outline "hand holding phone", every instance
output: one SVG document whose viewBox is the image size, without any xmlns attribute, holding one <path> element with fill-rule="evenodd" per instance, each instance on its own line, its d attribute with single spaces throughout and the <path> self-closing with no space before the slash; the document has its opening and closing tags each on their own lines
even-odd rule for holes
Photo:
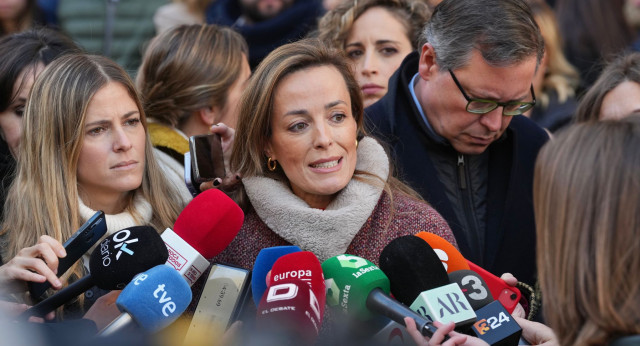
<svg viewBox="0 0 640 346">
<path fill-rule="evenodd" d="M 72 265 L 76 262 L 99 240 L 106 234 L 107 230 L 105 215 L 103 211 L 98 211 L 69 238 L 63 245 L 67 253 L 66 257 L 60 258 L 57 271 L 58 277 L 62 276 Z M 44 283 L 32 282 L 28 283 L 30 293 L 32 298 L 36 299 L 40 298 L 51 285 L 49 281 L 42 282 Z"/>
<path fill-rule="evenodd" d="M 185 154 L 185 181 L 189 189 L 194 196 L 200 192 L 199 185 L 204 182 L 211 181 L 217 178 L 223 179 L 226 175 L 221 140 L 218 134 L 190 136 L 189 140 L 189 153 Z"/>
</svg>

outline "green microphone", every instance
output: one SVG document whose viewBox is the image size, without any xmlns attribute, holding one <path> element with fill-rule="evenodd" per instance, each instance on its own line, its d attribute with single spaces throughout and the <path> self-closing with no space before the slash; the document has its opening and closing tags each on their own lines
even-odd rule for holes
<svg viewBox="0 0 640 346">
<path fill-rule="evenodd" d="M 389 297 L 390 283 L 386 275 L 373 263 L 363 258 L 352 255 L 344 254 L 330 258 L 323 262 L 321 266 L 323 271 L 327 288 L 326 302 L 329 306 L 337 307 L 349 316 L 353 316 L 361 320 L 367 320 L 375 314 L 383 315 L 404 326 L 404 317 L 412 317 L 416 322 L 417 329 L 425 336 L 431 337 L 437 329 L 431 322 L 402 304 Z"/>
</svg>

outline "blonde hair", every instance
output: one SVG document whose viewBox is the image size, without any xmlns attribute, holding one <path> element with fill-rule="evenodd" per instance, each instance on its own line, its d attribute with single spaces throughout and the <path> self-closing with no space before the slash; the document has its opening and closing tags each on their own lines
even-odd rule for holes
<svg viewBox="0 0 640 346">
<path fill-rule="evenodd" d="M 13 258 L 20 249 L 36 244 L 41 235 L 48 235 L 62 242 L 68 239 L 82 223 L 79 213 L 79 203 L 77 171 L 79 157 L 83 144 L 87 107 L 94 95 L 108 83 L 118 83 L 125 87 L 140 111 L 141 120 L 146 132 L 146 118 L 133 84 L 125 71 L 114 62 L 104 57 L 73 54 L 59 58 L 48 66 L 37 79 L 31 93 L 38 96 L 29 98 L 23 120 L 24 129 L 22 133 L 16 177 L 10 189 L 6 200 L 2 232 L 8 234 L 9 241 L 6 258 Z M 172 226 L 182 208 L 174 197 L 178 194 L 167 181 L 154 158 L 148 134 L 146 134 L 145 167 L 141 186 L 130 194 L 138 191 L 151 204 L 153 211 L 151 224 L 160 231 Z M 81 261 L 66 274 L 65 279 L 72 275 L 77 278 L 83 276 Z M 127 210 L 140 219 L 130 203 Z"/>
<path fill-rule="evenodd" d="M 540 30 L 544 41 L 547 64 L 547 71 L 540 71 L 545 74 L 543 81 L 543 90 L 541 94 L 537 95 L 543 107 L 547 107 L 549 103 L 549 96 L 547 90 L 555 90 L 558 96 L 558 102 L 563 103 L 570 97 L 574 96 L 579 83 L 579 74 L 576 68 L 570 64 L 564 55 L 562 48 L 563 44 L 556 17 L 554 12 L 544 0 L 528 0 L 527 2 L 531 8 L 535 20 Z"/>
<path fill-rule="evenodd" d="M 375 7 L 380 7 L 385 9 L 391 13 L 405 27 L 407 37 L 414 49 L 418 48 L 420 39 L 420 32 L 424 25 L 429 19 L 431 15 L 431 11 L 427 5 L 423 1 L 415 0 L 347 0 L 342 2 L 334 9 L 328 12 L 320 19 L 318 27 L 319 38 L 327 45 L 340 50 L 344 50 L 346 44 L 346 40 L 352 28 L 355 21 L 365 12 L 369 9 Z"/>
<path fill-rule="evenodd" d="M 607 344 L 620 335 L 640 334 L 640 236 L 640 150 L 640 114 L 622 120 L 578 124 L 568 129 L 544 146 L 539 155 L 535 166 L 534 193 L 535 220 L 537 228 L 537 263 L 542 293 L 545 319 L 558 337 L 561 345 L 596 345 Z"/>
<path fill-rule="evenodd" d="M 330 66 L 335 68 L 342 76 L 350 97 L 352 114 L 357 124 L 357 138 L 367 135 L 363 127 L 364 107 L 360 89 L 352 73 L 350 65 L 344 56 L 337 49 L 329 48 L 316 39 L 307 39 L 281 46 L 268 55 L 258 67 L 241 97 L 238 124 L 234 141 L 234 147 L 230 160 L 231 171 L 240 173 L 243 177 L 258 176 L 265 176 L 282 181 L 289 181 L 279 164 L 274 172 L 267 169 L 267 158 L 265 152 L 265 146 L 271 136 L 271 120 L 275 97 L 276 88 L 283 79 L 294 72 L 320 66 Z M 393 202 L 393 189 L 416 199 L 421 200 L 418 194 L 409 187 L 390 175 L 386 182 L 380 182 Z M 376 185 L 375 175 L 355 170 L 354 178 Z M 246 196 L 241 188 L 236 198 L 241 207 L 246 210 L 250 206 Z"/>
<path fill-rule="evenodd" d="M 136 82 L 143 99 L 144 109 L 148 116 L 170 126 L 176 127 L 194 111 L 213 106 L 224 108 L 229 90 L 242 72 L 243 63 L 248 54 L 247 44 L 241 35 L 229 28 L 219 27 L 215 25 L 197 25 L 180 26 L 167 31 L 154 38 L 145 52 Z"/>
</svg>

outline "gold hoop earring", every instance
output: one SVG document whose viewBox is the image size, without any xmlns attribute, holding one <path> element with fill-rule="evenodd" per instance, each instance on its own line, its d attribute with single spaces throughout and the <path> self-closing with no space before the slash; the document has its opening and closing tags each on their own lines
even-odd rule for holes
<svg viewBox="0 0 640 346">
<path fill-rule="evenodd" d="M 275 171 L 277 166 L 277 161 L 271 159 L 273 158 L 269 157 L 268 158 L 267 164 L 269 171 Z"/>
<path fill-rule="evenodd" d="M 355 141 L 356 148 L 357 148 L 359 143 L 357 139 Z"/>
</svg>

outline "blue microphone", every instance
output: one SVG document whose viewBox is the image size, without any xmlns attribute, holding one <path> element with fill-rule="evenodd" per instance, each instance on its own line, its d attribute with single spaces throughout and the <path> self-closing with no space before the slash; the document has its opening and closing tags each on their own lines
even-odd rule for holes
<svg viewBox="0 0 640 346">
<path fill-rule="evenodd" d="M 302 251 L 298 246 L 291 246 L 280 246 L 265 248 L 260 251 L 257 256 L 254 265 L 251 282 L 252 294 L 256 307 L 260 302 L 262 297 L 267 288 L 266 279 L 267 274 L 272 268 L 274 263 L 281 257 L 288 254 Z"/>
<path fill-rule="evenodd" d="M 185 311 L 192 299 L 191 288 L 178 271 L 168 265 L 159 265 L 136 276 L 123 290 L 117 299 L 116 304 L 122 314 L 100 332 L 99 336 L 109 336 L 132 324 L 136 325 L 149 332 L 155 332 L 171 324 Z"/>
</svg>

